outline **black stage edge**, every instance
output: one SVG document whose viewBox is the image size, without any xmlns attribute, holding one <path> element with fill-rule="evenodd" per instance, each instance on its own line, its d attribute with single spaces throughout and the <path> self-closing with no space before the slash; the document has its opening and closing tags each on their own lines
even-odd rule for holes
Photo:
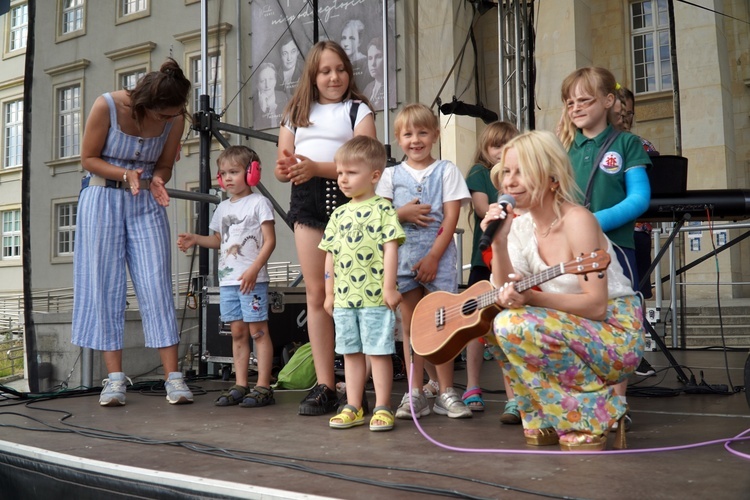
<svg viewBox="0 0 750 500">
<path fill-rule="evenodd" d="M 28 446 L 0 441 L 0 497 L 19 500 L 45 498 L 74 498 L 78 500 L 99 500 L 104 497 L 110 500 L 153 498 L 183 500 L 220 499 L 312 499 L 321 497 L 274 489 L 227 482 L 161 471 L 150 470 L 76 457 Z"/>
</svg>

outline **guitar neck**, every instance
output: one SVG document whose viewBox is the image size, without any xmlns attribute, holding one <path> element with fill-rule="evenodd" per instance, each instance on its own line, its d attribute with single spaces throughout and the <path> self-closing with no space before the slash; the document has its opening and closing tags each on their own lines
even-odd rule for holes
<svg viewBox="0 0 750 500">
<path fill-rule="evenodd" d="M 550 267 L 536 274 L 524 278 L 515 283 L 515 289 L 520 293 L 564 274 L 564 265 L 563 263 Z M 500 287 L 479 295 L 477 301 L 480 308 L 485 308 L 494 304 L 504 288 Z"/>
</svg>

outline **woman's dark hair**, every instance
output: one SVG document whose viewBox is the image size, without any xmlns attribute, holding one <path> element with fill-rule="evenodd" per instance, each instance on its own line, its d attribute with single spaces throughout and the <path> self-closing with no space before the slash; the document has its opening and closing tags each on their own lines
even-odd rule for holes
<svg viewBox="0 0 750 500">
<path fill-rule="evenodd" d="M 185 106 L 190 93 L 191 83 L 185 76 L 178 63 L 173 58 L 168 58 L 162 65 L 159 70 L 148 73 L 141 78 L 133 89 L 128 91 L 131 102 L 131 113 L 136 122 L 140 126 L 144 119 L 148 109 L 157 110 Z"/>
</svg>

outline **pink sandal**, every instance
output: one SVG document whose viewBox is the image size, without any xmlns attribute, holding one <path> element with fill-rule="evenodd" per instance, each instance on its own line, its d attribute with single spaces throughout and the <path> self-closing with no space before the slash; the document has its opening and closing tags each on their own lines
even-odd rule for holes
<svg viewBox="0 0 750 500">
<path fill-rule="evenodd" d="M 465 404 L 470 408 L 472 412 L 483 412 L 485 409 L 485 404 L 482 397 L 482 392 L 481 388 L 477 387 L 473 387 L 468 389 L 464 393 L 462 397 Z"/>
</svg>

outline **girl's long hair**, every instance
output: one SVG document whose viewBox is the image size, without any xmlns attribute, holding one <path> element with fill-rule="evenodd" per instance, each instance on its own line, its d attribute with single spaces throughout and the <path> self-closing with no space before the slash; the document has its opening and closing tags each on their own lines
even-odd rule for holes
<svg viewBox="0 0 750 500">
<path fill-rule="evenodd" d="M 511 139 L 519 134 L 518 129 L 512 124 L 506 121 L 495 121 L 487 126 L 480 135 L 477 148 L 473 160 L 474 164 L 481 164 L 490 169 L 494 166 L 495 162 L 488 157 L 488 151 L 490 147 L 502 147 Z"/>
<path fill-rule="evenodd" d="M 326 50 L 330 50 L 336 53 L 342 61 L 349 78 L 348 88 L 342 97 L 342 101 L 350 99 L 363 101 L 372 110 L 371 102 L 360 92 L 355 83 L 351 61 L 338 43 L 329 40 L 316 43 L 311 49 L 307 55 L 302 75 L 297 86 L 282 115 L 282 123 L 294 127 L 307 127 L 311 125 L 309 118 L 312 104 L 318 100 L 319 96 L 316 81 L 322 53 Z"/>
<path fill-rule="evenodd" d="M 574 140 L 577 128 L 568 115 L 567 110 L 567 100 L 571 98 L 577 87 L 580 85 L 582 89 L 598 99 L 606 96 L 610 94 L 617 96 L 617 82 L 615 77 L 609 70 L 599 67 L 586 67 L 578 69 L 570 74 L 563 80 L 561 88 L 561 97 L 563 104 L 563 110 L 558 129 L 558 136 L 565 149 L 569 150 Z"/>
</svg>

